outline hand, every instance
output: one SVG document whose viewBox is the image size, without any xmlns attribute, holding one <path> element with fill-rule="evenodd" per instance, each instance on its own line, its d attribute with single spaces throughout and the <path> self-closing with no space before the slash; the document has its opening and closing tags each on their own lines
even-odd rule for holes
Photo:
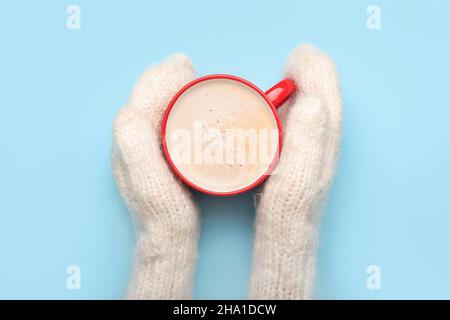
<svg viewBox="0 0 450 320">
<path fill-rule="evenodd" d="M 168 166 L 160 149 L 160 127 L 163 113 L 170 100 L 179 89 L 194 78 L 194 70 L 188 58 L 182 55 L 174 55 L 161 64 L 145 72 L 136 85 L 127 105 L 117 114 L 114 125 L 113 169 L 120 192 L 132 213 L 137 231 L 137 241 L 134 265 L 128 290 L 128 299 L 190 299 L 197 251 L 197 242 L 199 225 L 198 212 L 189 192 L 174 176 Z"/>
<path fill-rule="evenodd" d="M 297 94 L 284 106 L 287 117 L 284 126 L 284 144 L 277 169 L 265 184 L 260 199 L 257 199 L 256 230 L 250 292 L 250 299 L 308 299 L 313 298 L 315 262 L 317 247 L 319 225 L 324 199 L 333 179 L 338 155 L 342 120 L 342 105 L 337 74 L 334 65 L 328 57 L 311 46 L 303 45 L 294 50 L 287 64 L 286 76 L 294 80 L 299 88 Z"/>
<path fill-rule="evenodd" d="M 299 87 L 298 93 L 284 108 L 287 115 L 283 150 L 278 167 L 274 174 L 266 183 L 257 206 L 256 235 L 250 293 L 250 297 L 256 299 L 298 299 L 311 298 L 313 293 L 314 267 L 321 208 L 324 198 L 333 178 L 339 147 L 342 113 L 337 75 L 331 62 L 326 56 L 309 46 L 302 46 L 295 50 L 287 64 L 287 76 L 293 79 Z M 178 181 L 167 166 L 159 147 L 159 131 L 162 114 L 170 99 L 182 86 L 194 78 L 194 71 L 188 59 L 183 56 L 175 56 L 160 65 L 146 72 L 135 88 L 129 103 L 117 116 L 114 127 L 115 144 L 113 154 L 113 165 L 118 186 L 135 219 L 138 237 L 137 250 L 129 291 L 129 298 L 172 299 L 189 298 L 192 287 L 198 232 L 198 211 L 188 192 Z"/>
</svg>

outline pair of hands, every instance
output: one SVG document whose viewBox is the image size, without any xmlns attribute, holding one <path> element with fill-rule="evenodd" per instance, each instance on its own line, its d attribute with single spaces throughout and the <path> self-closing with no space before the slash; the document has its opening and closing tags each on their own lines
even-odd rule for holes
<svg viewBox="0 0 450 320">
<path fill-rule="evenodd" d="M 334 65 L 327 56 L 309 45 L 304 45 L 295 49 L 287 62 L 285 75 L 296 82 L 299 91 L 279 109 L 285 134 L 282 154 L 277 169 L 264 185 L 256 200 L 256 229 L 249 297 L 255 299 L 312 299 L 318 233 L 323 201 L 334 175 L 338 155 L 342 117 L 342 105 L 337 74 Z M 163 156 L 160 146 L 160 129 L 162 117 L 166 107 L 177 91 L 196 76 L 189 58 L 183 55 L 174 55 L 159 65 L 145 72 L 134 88 L 128 104 L 117 114 L 114 125 L 113 169 L 118 187 L 133 216 L 137 232 L 137 247 L 127 297 L 134 299 L 187 299 L 191 297 L 199 231 L 199 213 L 189 191 L 172 173 Z"/>
</svg>

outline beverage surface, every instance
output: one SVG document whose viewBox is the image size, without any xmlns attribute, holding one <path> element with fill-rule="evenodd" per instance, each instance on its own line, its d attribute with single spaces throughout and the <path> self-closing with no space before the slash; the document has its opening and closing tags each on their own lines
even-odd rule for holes
<svg viewBox="0 0 450 320">
<path fill-rule="evenodd" d="M 278 130 L 276 120 L 270 107 L 261 95 L 250 87 L 237 81 L 226 79 L 212 79 L 197 84 L 188 89 L 178 98 L 169 115 L 166 127 L 166 142 L 169 155 L 177 168 L 183 176 L 196 185 L 204 189 L 215 192 L 230 192 L 242 189 L 257 181 L 269 168 L 278 151 Z"/>
</svg>

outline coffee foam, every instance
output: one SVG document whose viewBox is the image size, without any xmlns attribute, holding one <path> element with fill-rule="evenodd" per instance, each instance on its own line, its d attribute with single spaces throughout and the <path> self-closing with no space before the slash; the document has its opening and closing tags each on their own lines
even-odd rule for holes
<svg viewBox="0 0 450 320">
<path fill-rule="evenodd" d="M 175 159 L 180 145 L 180 140 L 174 139 L 174 132 L 181 130 L 191 136 L 190 157 L 191 161 L 177 161 L 176 166 L 180 173 L 191 182 L 200 187 L 215 192 L 230 192 L 242 189 L 257 181 L 268 169 L 277 152 L 278 142 L 278 133 L 276 120 L 268 104 L 260 94 L 245 84 L 230 79 L 214 79 L 199 83 L 188 89 L 178 98 L 169 115 L 166 127 L 166 142 L 170 158 Z M 200 163 L 195 161 L 195 151 L 207 149 L 214 137 L 220 134 L 224 139 L 230 132 L 234 134 L 228 141 L 234 144 L 223 143 L 222 153 L 212 152 L 211 154 L 216 156 L 222 154 L 222 163 L 206 163 L 202 158 Z M 267 145 L 266 161 L 259 157 L 254 161 L 250 161 L 250 156 L 255 149 L 258 156 L 263 144 Z M 242 154 L 247 161 L 238 161 L 237 145 L 242 147 Z M 252 137 L 251 133 L 257 133 L 256 146 Z M 243 137 L 242 133 L 250 133 Z M 232 157 L 234 161 L 226 160 Z M 203 138 L 196 140 L 199 135 Z M 262 135 L 265 130 L 266 136 Z"/>
</svg>

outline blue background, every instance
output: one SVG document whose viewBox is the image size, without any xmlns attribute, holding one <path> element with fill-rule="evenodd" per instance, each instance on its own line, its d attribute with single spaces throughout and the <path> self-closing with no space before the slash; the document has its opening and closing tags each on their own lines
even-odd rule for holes
<svg viewBox="0 0 450 320">
<path fill-rule="evenodd" d="M 298 43 L 310 42 L 330 54 L 340 69 L 345 107 L 345 122 L 339 171 L 330 196 L 322 228 L 316 292 L 318 298 L 450 298 L 450 185 L 450 127 L 449 123 L 450 25 L 448 21 L 450 1 L 266 1 L 157 1 L 77 1 L 1 1 L 0 13 L 0 298 L 122 298 L 130 271 L 134 234 L 128 214 L 115 187 L 110 169 L 111 127 L 115 113 L 125 104 L 135 81 L 146 68 L 175 52 L 183 52 L 191 56 L 200 75 L 225 72 L 243 76 L 264 89 L 279 80 L 286 56 Z M 199 259 L 194 298 L 246 298 L 250 266 L 254 214 L 249 193 L 232 199 L 218 199 L 197 195 L 203 209 Z M 366 286 L 366 267 L 377 264 L 381 269 L 381 290 L 369 290 Z M 82 290 L 68 290 L 66 268 L 71 264 L 80 265 Z M 366 28 L 367 8 L 372 3 L 381 7 L 381 31 Z M 81 30 L 68 30 L 66 8 L 70 3 L 81 7 Z"/>
</svg>

